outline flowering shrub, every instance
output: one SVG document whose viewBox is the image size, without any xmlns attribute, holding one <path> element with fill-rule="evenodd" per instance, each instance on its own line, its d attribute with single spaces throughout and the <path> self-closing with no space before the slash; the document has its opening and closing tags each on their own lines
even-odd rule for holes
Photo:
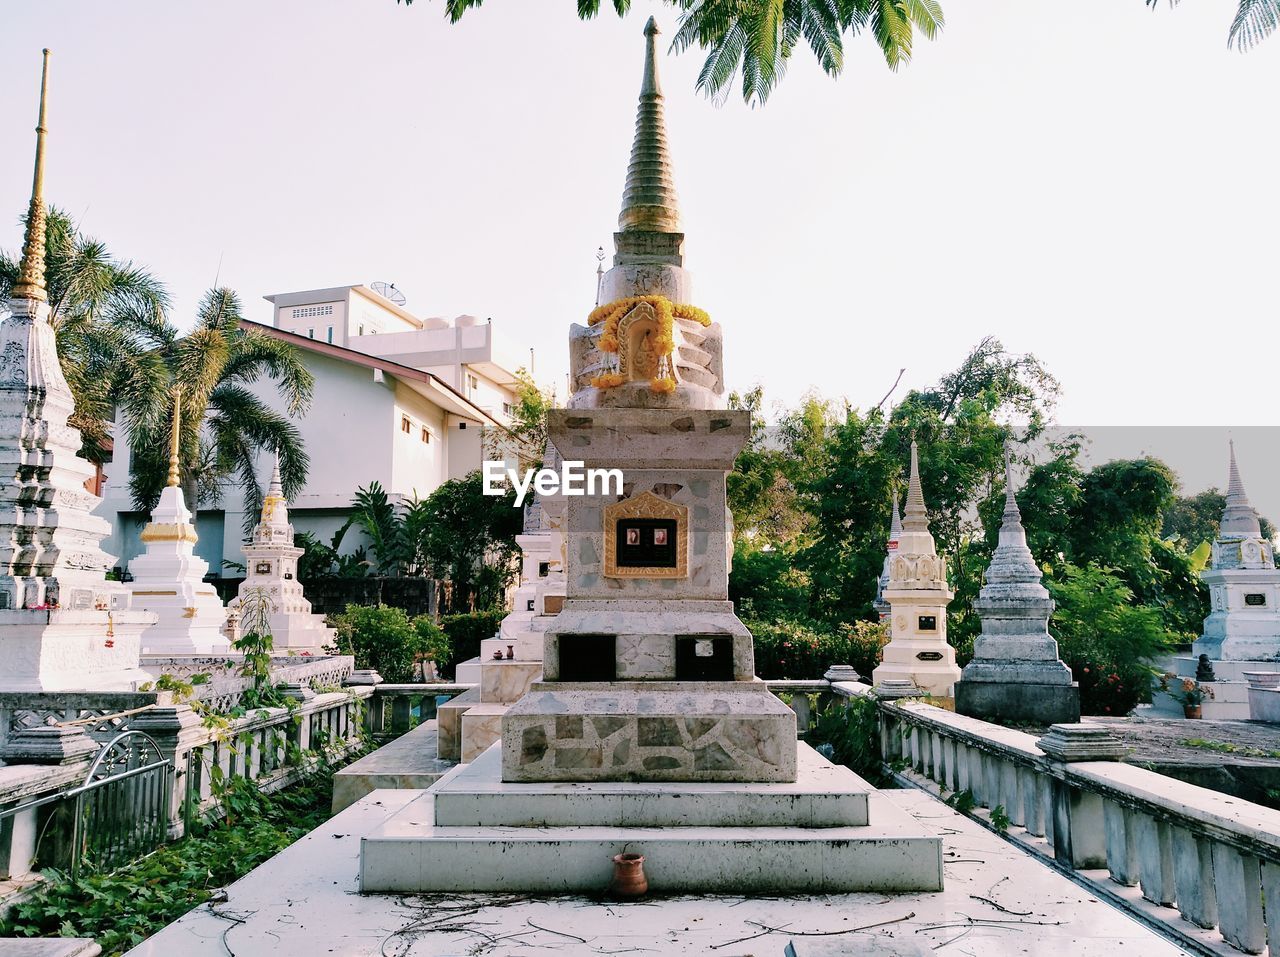
<svg viewBox="0 0 1280 957">
<path fill-rule="evenodd" d="M 745 622 L 754 637 L 756 674 L 763 678 L 819 679 L 834 664 L 851 664 L 864 678 L 869 678 L 871 670 L 878 664 L 883 646 L 888 642 L 887 629 L 883 624 L 862 621 L 821 628 L 796 619 L 781 618 L 773 621 L 749 620 Z"/>
</svg>

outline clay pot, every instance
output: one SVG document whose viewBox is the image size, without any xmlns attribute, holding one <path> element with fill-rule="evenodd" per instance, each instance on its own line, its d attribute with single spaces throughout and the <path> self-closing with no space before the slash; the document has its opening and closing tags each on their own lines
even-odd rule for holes
<svg viewBox="0 0 1280 957">
<path fill-rule="evenodd" d="M 496 649 L 493 653 L 492 658 L 499 661 L 503 659 L 503 654 L 500 649 Z"/>
<path fill-rule="evenodd" d="M 507 645 L 506 659 L 510 660 L 514 659 L 514 645 Z"/>
<path fill-rule="evenodd" d="M 1191 706 L 1187 704 L 1184 708 L 1184 716 L 1188 719 L 1200 719 L 1202 714 L 1202 709 L 1200 705 Z"/>
<path fill-rule="evenodd" d="M 643 867 L 645 859 L 643 855 L 623 853 L 612 856 L 614 871 L 610 889 L 616 898 L 627 899 L 639 898 L 648 892 L 648 884 Z"/>
</svg>

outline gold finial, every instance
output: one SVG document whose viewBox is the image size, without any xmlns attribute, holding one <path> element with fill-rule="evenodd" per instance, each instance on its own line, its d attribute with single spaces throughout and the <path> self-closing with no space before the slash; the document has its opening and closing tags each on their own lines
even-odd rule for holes
<svg viewBox="0 0 1280 957">
<path fill-rule="evenodd" d="M 45 256 L 47 216 L 43 193 L 47 92 L 48 66 L 50 51 L 46 48 L 43 52 L 43 62 L 36 152 L 32 190 L 25 234 L 22 259 L 17 280 L 11 294 L 12 298 L 41 302 L 47 301 L 45 278 Z"/>
<path fill-rule="evenodd" d="M 678 202 L 667 144 L 662 94 L 657 69 L 656 37 L 660 31 L 652 16 L 645 26 L 646 53 L 632 150 L 624 189 L 623 206 L 619 219 L 619 229 L 625 232 L 640 231 L 666 233 L 677 233 L 680 228 Z"/>
<path fill-rule="evenodd" d="M 180 484 L 179 455 L 181 412 L 181 386 L 173 389 L 174 403 L 171 431 L 171 442 L 167 486 L 176 487 Z"/>
</svg>

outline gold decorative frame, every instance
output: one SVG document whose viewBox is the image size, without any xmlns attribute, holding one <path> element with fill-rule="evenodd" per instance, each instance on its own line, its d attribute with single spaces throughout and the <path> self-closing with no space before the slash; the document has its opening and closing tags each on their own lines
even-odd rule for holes
<svg viewBox="0 0 1280 957">
<path fill-rule="evenodd" d="M 689 511 L 688 507 L 661 498 L 647 491 L 633 497 L 604 507 L 603 512 L 603 564 L 605 577 L 623 578 L 670 579 L 688 577 Z M 630 518 L 659 519 L 673 519 L 676 523 L 676 564 L 675 568 L 661 567 L 618 567 L 617 562 L 617 520 Z"/>
</svg>

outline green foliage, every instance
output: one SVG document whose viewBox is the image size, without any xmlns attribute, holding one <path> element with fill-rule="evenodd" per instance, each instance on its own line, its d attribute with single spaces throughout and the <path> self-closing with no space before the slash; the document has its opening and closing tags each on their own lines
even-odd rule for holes
<svg viewBox="0 0 1280 957">
<path fill-rule="evenodd" d="M 57 871 L 44 870 L 47 881 L 0 921 L 0 937 L 92 937 L 109 957 L 123 953 L 211 897 L 212 890 L 229 884 L 328 820 L 332 794 L 332 773 L 326 768 L 285 790 L 266 796 L 249 786 L 251 794 L 235 788 L 236 814 L 213 824 L 196 824 L 190 837 L 166 846 L 125 868 L 109 874 L 85 873 L 76 881 Z"/>
<path fill-rule="evenodd" d="M 306 532 L 295 533 L 294 545 L 304 550 L 298 561 L 298 579 L 304 583 L 323 577 L 361 578 L 366 576 L 370 568 L 366 549 L 363 545 L 351 554 L 343 554 L 339 552 L 342 540 L 349 525 L 343 525 L 334 535 L 330 544 L 326 544 L 314 535 Z"/>
<path fill-rule="evenodd" d="M 1006 833 L 1012 822 L 1003 804 L 998 804 L 991 810 L 989 819 L 993 829 L 1002 834 Z"/>
<path fill-rule="evenodd" d="M 479 656 L 481 640 L 493 637 L 506 613 L 504 609 L 498 608 L 484 611 L 477 611 L 443 616 L 439 623 L 450 644 L 450 655 L 444 663 L 436 659 L 442 673 L 452 674 L 457 663 Z"/>
<path fill-rule="evenodd" d="M 1080 685 L 1082 713 L 1124 715 L 1139 703 L 1149 701 L 1154 671 L 1149 662 L 1172 648 L 1157 609 L 1133 603 L 1134 594 L 1113 571 L 1092 565 L 1081 568 L 1069 564 L 1054 568 L 1045 582 L 1056 603 L 1050 629 L 1058 641 L 1060 655 Z"/>
<path fill-rule="evenodd" d="M 1280 0 L 1238 0 L 1238 6 L 1230 27 L 1228 37 L 1228 45 L 1242 51 L 1247 51 L 1272 34 L 1280 23 Z M 1158 5 L 1159 0 L 1146 0 L 1147 5 L 1153 8 Z M 1175 6 L 1180 0 L 1170 0 L 1170 6 Z"/>
<path fill-rule="evenodd" d="M 680 11 L 679 27 L 672 45 L 678 52 L 695 45 L 708 53 L 698 79 L 698 89 L 710 95 L 721 94 L 740 74 L 743 100 L 763 103 L 784 74 L 789 59 L 799 45 L 808 46 L 823 71 L 834 78 L 843 71 L 845 38 L 867 33 L 880 50 L 888 66 L 895 70 L 910 60 L 916 32 L 933 40 L 945 22 L 938 0 L 845 0 L 839 3 L 812 0 L 666 0 Z M 445 11 L 451 22 L 457 22 L 468 10 L 480 6 L 484 0 L 445 0 Z M 601 0 L 577 0 L 578 15 L 584 20 L 598 15 Z M 620 17 L 630 9 L 630 0 L 612 0 L 613 7 Z"/>
<path fill-rule="evenodd" d="M 337 632 L 339 649 L 344 653 L 354 655 L 356 668 L 373 668 L 388 682 L 406 682 L 412 679 L 414 663 L 425 650 L 424 631 L 419 629 L 416 622 L 411 622 L 404 610 L 383 605 L 367 606 L 348 604 L 343 613 L 331 617 L 331 621 Z"/>
<path fill-rule="evenodd" d="M 953 793 L 945 802 L 959 813 L 964 814 L 969 814 L 978 805 L 971 789 L 966 789 Z"/>
<path fill-rule="evenodd" d="M 1211 543 L 1217 536 L 1221 517 L 1225 507 L 1225 495 L 1214 487 L 1192 496 L 1180 496 L 1173 500 L 1164 512 L 1161 536 L 1182 545 L 1185 549 L 1194 549 L 1202 543 Z M 1261 528 L 1264 538 L 1275 539 L 1276 527 L 1269 519 L 1260 516 Z"/>
<path fill-rule="evenodd" d="M 805 741 L 818 748 L 829 746 L 831 760 L 848 767 L 869 781 L 880 782 L 884 779 L 880 746 L 880 735 L 877 705 L 874 699 L 866 696 L 856 696 L 846 700 L 845 708 L 833 707 L 820 717 L 804 736 Z"/>
<path fill-rule="evenodd" d="M 505 429 L 485 429 L 484 442 L 486 458 L 495 461 L 514 461 L 518 469 L 533 468 L 540 466 L 547 444 L 546 425 L 546 413 L 554 404 L 554 395 L 540 388 L 525 368 L 516 370 L 514 390 L 515 398 Z"/>
<path fill-rule="evenodd" d="M 771 620 L 743 619 L 754 638 L 756 674 L 765 679 L 819 679 L 834 664 L 851 664 L 861 675 L 868 676 L 879 661 L 882 649 L 888 638 L 886 625 L 863 621 L 824 627 L 783 618 Z"/>
<path fill-rule="evenodd" d="M 452 657 L 452 644 L 448 634 L 430 616 L 424 615 L 413 619 L 412 624 L 417 636 L 419 653 L 427 660 L 440 664 L 450 661 Z"/>
</svg>

